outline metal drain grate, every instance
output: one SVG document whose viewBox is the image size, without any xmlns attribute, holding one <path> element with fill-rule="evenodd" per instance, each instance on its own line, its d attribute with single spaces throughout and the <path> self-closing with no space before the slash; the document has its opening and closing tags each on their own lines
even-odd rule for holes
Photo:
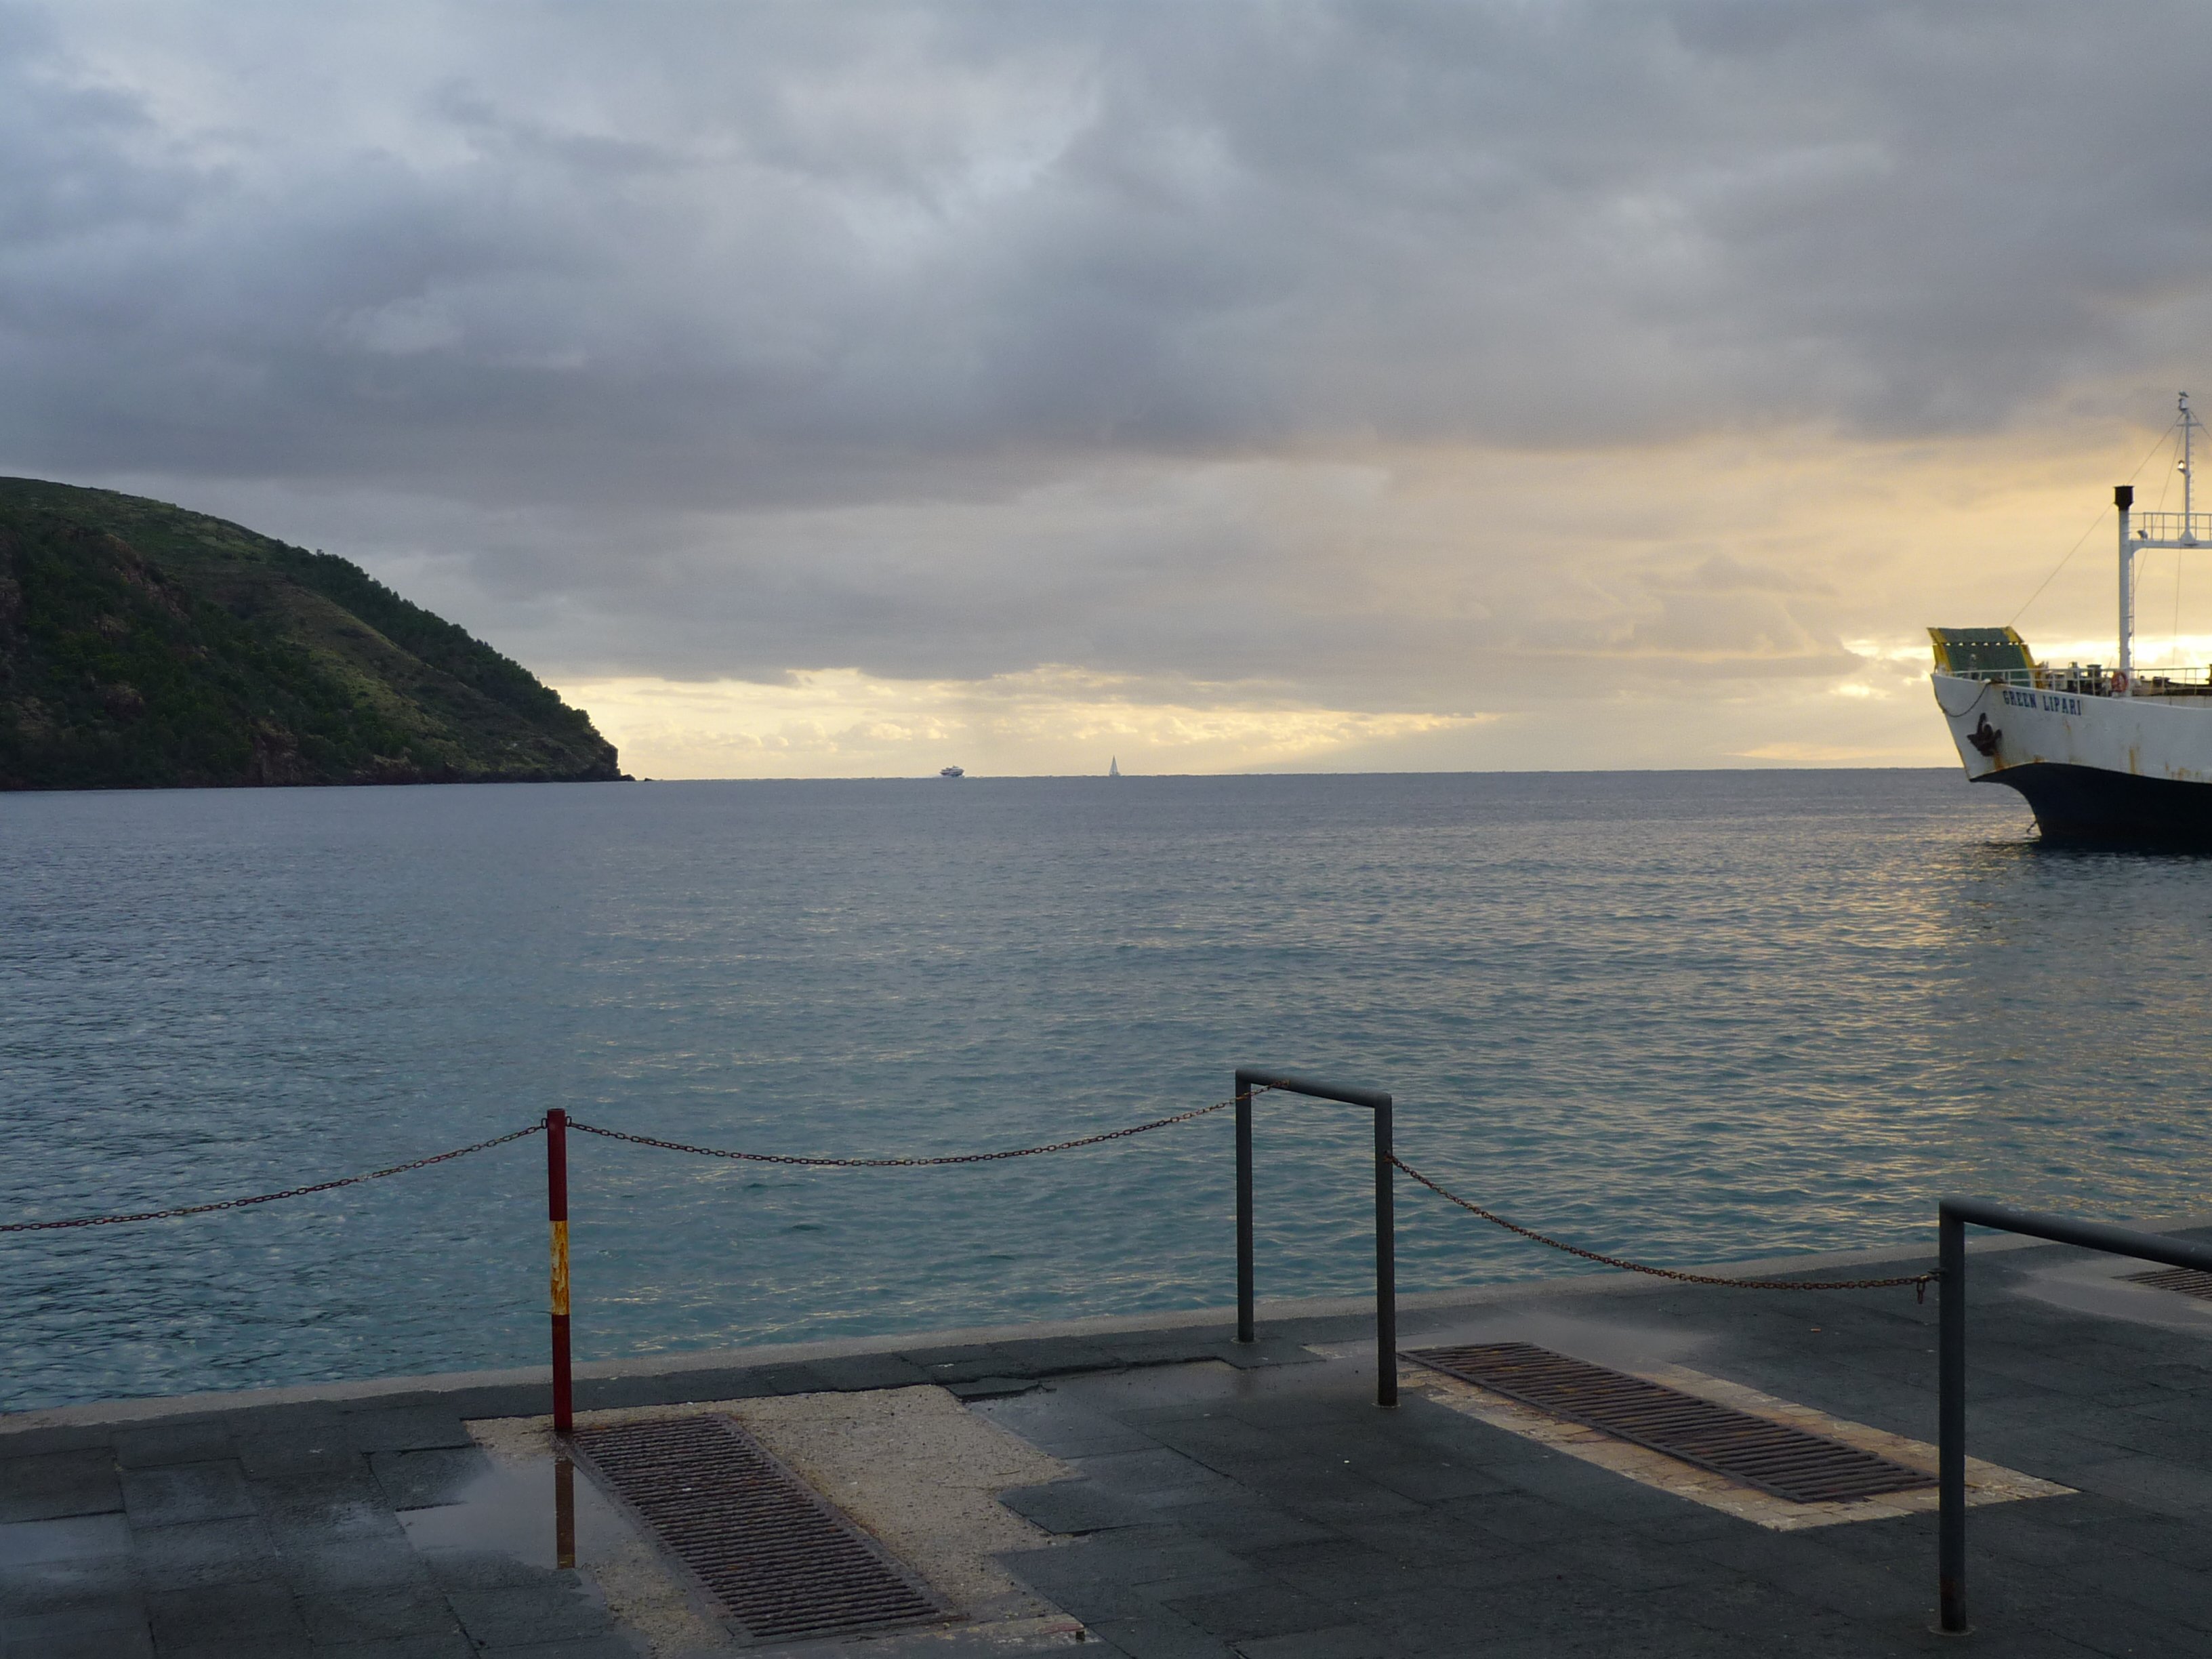
<svg viewBox="0 0 2212 1659">
<path fill-rule="evenodd" d="M 1850 1500 L 1934 1486 L 1935 1477 L 1874 1454 L 1656 1383 L 1523 1343 L 1504 1343 L 1407 1352 L 1402 1358 L 1796 1502 Z"/>
<path fill-rule="evenodd" d="M 2207 1300 L 2212 1300 L 2212 1272 L 2186 1267 L 2171 1267 L 2122 1275 L 2127 1281 Z"/>
<path fill-rule="evenodd" d="M 578 1430 L 572 1437 L 576 1452 L 698 1580 L 751 1642 L 800 1639 L 941 1619 L 949 1613 L 941 1599 L 890 1560 L 870 1538 L 786 1469 L 739 1425 L 724 1416 L 702 1416 Z"/>
</svg>

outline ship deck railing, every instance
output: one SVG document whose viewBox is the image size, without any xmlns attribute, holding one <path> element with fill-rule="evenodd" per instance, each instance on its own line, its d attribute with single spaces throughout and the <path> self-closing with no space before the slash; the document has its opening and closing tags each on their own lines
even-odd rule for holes
<svg viewBox="0 0 2212 1659">
<path fill-rule="evenodd" d="M 2057 669 L 2042 666 L 2033 669 L 1964 669 L 1949 671 L 1954 678 L 2012 686 L 2087 696 L 2114 696 L 2112 672 L 2098 665 Z M 2133 678 L 2133 695 L 2137 697 L 2212 697 L 2212 666 L 2203 668 L 2169 667 L 2136 670 Z"/>
<path fill-rule="evenodd" d="M 2134 514 L 2130 525 L 2135 540 L 2171 544 L 2212 546 L 2212 514 L 2151 511 Z"/>
</svg>

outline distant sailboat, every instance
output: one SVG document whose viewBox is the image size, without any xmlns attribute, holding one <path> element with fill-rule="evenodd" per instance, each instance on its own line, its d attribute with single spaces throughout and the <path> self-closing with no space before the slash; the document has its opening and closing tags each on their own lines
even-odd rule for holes
<svg viewBox="0 0 2212 1659">
<path fill-rule="evenodd" d="M 1108 775 L 1109 778 L 1118 778 L 1121 775 L 1118 769 L 1118 757 L 1111 757 L 1109 761 L 1109 770 Z"/>
</svg>

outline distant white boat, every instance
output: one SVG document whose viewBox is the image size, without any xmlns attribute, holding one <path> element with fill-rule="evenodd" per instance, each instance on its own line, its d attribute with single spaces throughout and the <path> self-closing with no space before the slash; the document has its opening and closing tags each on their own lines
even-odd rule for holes
<svg viewBox="0 0 2212 1659">
<path fill-rule="evenodd" d="M 1111 757 L 1109 761 L 1109 770 L 1107 775 L 1110 778 L 1118 778 L 1121 775 L 1119 771 L 1117 757 Z"/>
<path fill-rule="evenodd" d="M 957 765 L 950 765 L 941 769 L 939 776 L 950 780 L 957 780 L 964 776 L 964 769 Z"/>
</svg>

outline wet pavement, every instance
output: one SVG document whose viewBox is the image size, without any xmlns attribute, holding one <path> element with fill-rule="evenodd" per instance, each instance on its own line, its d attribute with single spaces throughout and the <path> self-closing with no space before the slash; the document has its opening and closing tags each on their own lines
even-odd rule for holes
<svg viewBox="0 0 2212 1659">
<path fill-rule="evenodd" d="M 1783 1531 L 1651 1469 L 1604 1465 L 1440 1391 L 1409 1389 L 1398 1410 L 1378 1410 L 1361 1316 L 1286 1309 L 1244 1350 L 1219 1326 L 1090 1326 L 992 1339 L 803 1352 L 585 1376 L 578 1392 L 586 1410 L 941 1387 L 1071 1475 L 1004 1490 L 998 1501 L 1031 1525 L 1025 1547 L 992 1535 L 996 1567 L 1038 1599 L 1020 1617 L 804 1650 L 872 1659 L 1054 1652 L 1327 1659 L 1403 1655 L 1823 1654 L 2185 1655 L 2212 1650 L 2212 1305 L 2122 1282 L 2136 1264 L 2042 1248 L 1976 1253 L 1970 1343 L 1970 1447 L 1975 1455 L 2074 1491 L 1990 1503 L 1970 1511 L 1968 1597 L 1977 1635 L 1934 1637 L 1935 1516 L 1917 1511 Z M 624 1659 L 731 1650 L 708 1618 L 653 1626 L 635 1614 L 659 1559 L 581 1471 L 574 1477 L 574 1567 L 566 1566 L 553 1464 L 483 1424 L 543 1412 L 542 1382 L 428 1378 L 384 1389 L 52 1412 L 0 1419 L 0 1622 L 6 1657 L 331 1655 Z M 1761 1295 L 1607 1277 L 1407 1304 L 1402 1344 L 1524 1340 L 1632 1370 L 1686 1370 L 1911 1442 L 1935 1437 L 1935 1309 L 1903 1291 Z M 906 1474 L 927 1486 L 932 1451 L 916 1440 Z"/>
</svg>

